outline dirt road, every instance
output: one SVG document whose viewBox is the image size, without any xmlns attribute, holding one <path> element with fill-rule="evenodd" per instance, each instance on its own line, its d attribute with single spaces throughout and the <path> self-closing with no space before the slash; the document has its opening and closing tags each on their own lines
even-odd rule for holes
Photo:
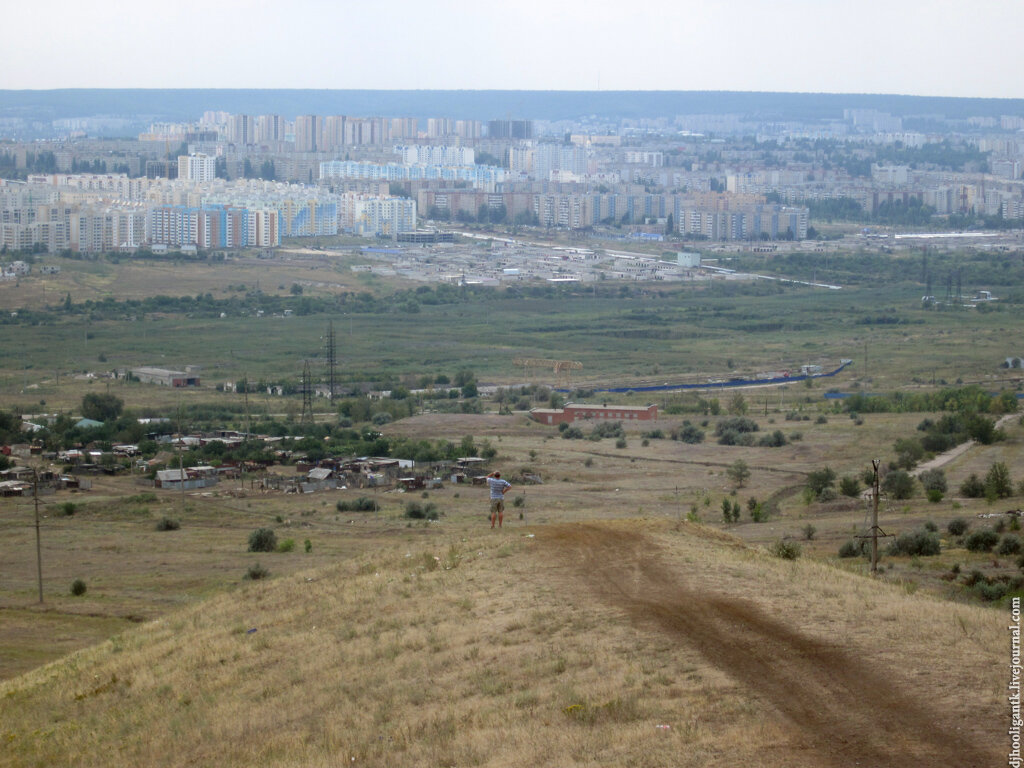
<svg viewBox="0 0 1024 768">
<path fill-rule="evenodd" d="M 544 542 L 571 558 L 578 574 L 591 587 L 599 599 L 624 611 L 636 625 L 662 632 L 700 652 L 708 662 L 749 689 L 752 696 L 778 712 L 796 728 L 797 753 L 788 765 L 884 768 L 923 766 L 950 768 L 980 768 L 996 764 L 997 756 L 951 725 L 945 725 L 942 712 L 931 711 L 902 676 L 854 656 L 854 650 L 806 636 L 741 597 L 701 592 L 688 585 L 685 578 L 664 564 L 654 541 L 641 533 L 589 524 L 551 527 L 543 533 Z"/>
</svg>

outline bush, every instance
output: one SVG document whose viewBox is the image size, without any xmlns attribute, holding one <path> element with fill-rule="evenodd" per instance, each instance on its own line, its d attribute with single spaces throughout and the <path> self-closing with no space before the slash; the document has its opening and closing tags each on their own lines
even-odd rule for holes
<svg viewBox="0 0 1024 768">
<path fill-rule="evenodd" d="M 277 547 L 277 542 L 276 535 L 272 529 L 268 528 L 259 528 L 250 533 L 248 544 L 248 551 L 253 552 L 274 552 Z"/>
<path fill-rule="evenodd" d="M 596 439 L 616 437 L 621 438 L 626 436 L 621 422 L 603 422 L 595 424 L 591 431 L 590 438 Z"/>
<path fill-rule="evenodd" d="M 156 531 L 171 531 L 180 529 L 180 523 L 175 519 L 165 517 L 156 523 Z"/>
<path fill-rule="evenodd" d="M 560 433 L 563 439 L 583 439 L 584 437 L 582 430 L 577 427 L 569 427 Z"/>
<path fill-rule="evenodd" d="M 76 579 L 71 583 L 70 592 L 73 596 L 81 596 L 85 594 L 87 590 L 87 584 L 81 579 Z"/>
<path fill-rule="evenodd" d="M 416 501 L 408 501 L 405 506 L 404 516 L 411 519 L 439 520 L 439 513 L 435 504 L 431 502 L 422 505 Z"/>
<path fill-rule="evenodd" d="M 351 512 L 355 511 L 362 512 L 376 512 L 380 508 L 375 499 L 364 497 L 360 497 L 352 501 L 338 501 L 335 508 L 340 512 Z"/>
<path fill-rule="evenodd" d="M 888 552 L 891 555 L 922 556 L 931 556 L 938 555 L 941 550 L 939 539 L 935 534 L 924 530 L 902 533 L 890 546 Z"/>
<path fill-rule="evenodd" d="M 830 467 L 812 471 L 808 474 L 807 483 L 807 487 L 812 493 L 817 498 L 826 488 L 830 488 L 834 485 L 836 478 L 835 472 Z"/>
<path fill-rule="evenodd" d="M 864 540 L 848 540 L 839 547 L 838 556 L 841 558 L 845 558 L 858 557 L 864 553 Z"/>
<path fill-rule="evenodd" d="M 974 472 L 960 485 L 960 494 L 965 497 L 970 498 L 981 498 L 985 496 L 985 484 Z"/>
<path fill-rule="evenodd" d="M 772 433 L 763 435 L 761 437 L 756 444 L 761 447 L 781 447 L 786 445 L 788 441 L 784 433 L 780 430 L 774 430 Z"/>
<path fill-rule="evenodd" d="M 72 502 L 68 501 L 61 504 L 60 509 L 62 515 L 67 516 L 73 516 L 76 512 L 78 508 L 76 504 Z"/>
<path fill-rule="evenodd" d="M 803 527 L 802 532 L 806 541 L 812 541 L 817 531 L 817 529 L 812 524 L 809 523 Z"/>
<path fill-rule="evenodd" d="M 621 437 L 616 440 L 615 447 L 618 449 L 625 449 L 627 446 L 627 442 L 625 438 Z"/>
<path fill-rule="evenodd" d="M 943 470 L 937 468 L 923 471 L 919 476 L 919 480 L 926 491 L 938 490 L 944 495 L 948 489 L 948 484 Z"/>
<path fill-rule="evenodd" d="M 295 546 L 295 542 L 294 539 L 289 538 L 281 541 L 277 546 L 276 551 L 280 553 L 285 553 L 293 551 Z"/>
<path fill-rule="evenodd" d="M 794 560 L 798 559 L 801 553 L 801 548 L 798 542 L 780 539 L 769 546 L 769 553 L 781 559 Z"/>
<path fill-rule="evenodd" d="M 947 525 L 947 531 L 954 536 L 960 536 L 966 533 L 969 527 L 970 523 L 962 518 L 957 518 L 950 521 Z"/>
<path fill-rule="evenodd" d="M 964 541 L 964 545 L 969 551 L 980 552 L 990 552 L 999 540 L 999 535 L 994 531 L 990 529 L 983 529 L 975 531 L 968 535 Z"/>
<path fill-rule="evenodd" d="M 685 424 L 679 434 L 678 439 L 683 442 L 689 444 L 698 444 L 703 442 L 705 438 L 705 433 L 700 429 L 694 425 L 690 424 Z"/>
<path fill-rule="evenodd" d="M 903 470 L 896 470 L 888 472 L 881 485 L 881 489 L 890 497 L 897 500 L 909 499 L 913 495 L 915 486 L 913 477 Z"/>
<path fill-rule="evenodd" d="M 516 495 L 513 499 L 512 506 L 516 508 L 522 507 L 525 503 L 525 496 L 521 495 Z"/>
<path fill-rule="evenodd" d="M 306 539 L 304 543 L 304 549 L 306 553 L 311 553 L 313 548 L 312 543 L 310 539 Z"/>
<path fill-rule="evenodd" d="M 249 566 L 243 579 L 250 580 L 260 580 L 269 577 L 270 573 L 268 569 L 265 568 L 258 563 Z"/>
<path fill-rule="evenodd" d="M 853 498 L 858 497 L 861 489 L 859 480 L 855 477 L 851 476 L 845 476 L 840 480 L 839 487 L 839 491 L 842 495 Z"/>
<path fill-rule="evenodd" d="M 1019 554 L 1022 548 L 1020 537 L 1011 534 L 1003 537 L 998 546 L 997 553 L 1001 555 L 1010 555 Z"/>
<path fill-rule="evenodd" d="M 716 425 L 715 434 L 720 436 L 726 432 L 731 431 L 742 433 L 749 433 L 758 431 L 758 426 L 756 422 L 749 418 L 741 416 L 734 416 L 722 420 Z"/>
<path fill-rule="evenodd" d="M 833 501 L 837 499 L 839 495 L 834 488 L 829 487 L 822 490 L 817 497 L 817 501 L 823 503 Z"/>
<path fill-rule="evenodd" d="M 927 489 L 926 494 L 927 498 L 930 503 L 937 503 L 941 502 L 944 496 L 943 490 L 935 489 Z"/>
</svg>

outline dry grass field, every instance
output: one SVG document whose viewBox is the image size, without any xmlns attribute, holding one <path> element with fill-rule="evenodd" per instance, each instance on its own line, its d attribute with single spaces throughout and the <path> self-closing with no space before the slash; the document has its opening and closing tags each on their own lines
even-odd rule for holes
<svg viewBox="0 0 1024 768">
<path fill-rule="evenodd" d="M 994 611 L 942 602 L 811 562 L 780 562 L 729 537 L 691 524 L 640 520 L 527 527 L 387 545 L 333 566 L 247 585 L 119 634 L 108 641 L 0 685 L 2 764 L 104 766 L 566 765 L 705 766 L 985 766 L 999 760 L 1006 641 L 1003 619 Z"/>
<path fill-rule="evenodd" d="M 946 538 L 940 558 L 886 557 L 880 577 L 870 578 L 863 560 L 836 560 L 837 546 L 863 528 L 865 508 L 858 500 L 806 505 L 797 492 L 808 471 L 827 463 L 841 475 L 858 472 L 875 452 L 885 458 L 895 438 L 913 430 L 921 415 L 866 415 L 862 425 L 832 414 L 824 424 L 758 416 L 761 429 L 801 430 L 803 438 L 780 448 L 748 448 L 643 439 L 634 424 L 622 449 L 613 441 L 565 440 L 523 416 L 427 414 L 387 425 L 390 433 L 451 439 L 486 438 L 499 450 L 496 465 L 515 482 L 503 531 L 488 530 L 482 488 L 449 484 L 427 496 L 445 513 L 437 523 L 404 519 L 403 504 L 421 495 L 379 492 L 380 513 L 338 513 L 333 503 L 369 493 L 353 490 L 304 495 L 262 494 L 227 483 L 203 493 L 150 492 L 123 478 L 98 481 L 90 492 L 46 498 L 43 508 L 44 607 L 35 606 L 35 558 L 31 500 L 0 499 L 0 533 L 6 546 L 0 581 L 0 765 L 8 766 L 465 766 L 988 766 L 1004 755 L 1009 647 L 1006 611 L 945 598 L 950 586 L 938 577 L 954 563 L 995 572 L 992 556 L 968 553 Z M 883 528 L 896 532 L 992 509 L 982 500 L 949 499 L 934 505 L 919 497 L 883 511 Z M 998 458 L 1019 469 L 1023 429 L 1014 422 L 1002 443 L 976 447 L 945 467 L 952 487 Z M 780 513 L 764 523 L 721 524 L 721 500 L 781 497 Z M 774 559 L 765 547 L 783 536 L 797 539 L 809 521 L 819 530 L 797 562 Z M 247 553 L 248 532 L 265 525 L 297 543 L 292 552 Z M 751 478 L 737 491 L 724 472 L 739 457 L 751 465 Z M 271 571 L 270 580 L 244 581 L 243 575 L 256 561 Z M 545 484 L 525 486 L 517 478 L 524 470 L 540 473 Z M 180 520 L 177 532 L 154 529 L 162 516 Z M 80 598 L 68 593 L 76 577 L 89 586 Z M 73 517 L 59 514 L 65 499 L 80 504 Z M 665 418 L 656 425 L 667 432 L 679 422 Z M 685 521 L 694 506 L 703 524 Z"/>
</svg>

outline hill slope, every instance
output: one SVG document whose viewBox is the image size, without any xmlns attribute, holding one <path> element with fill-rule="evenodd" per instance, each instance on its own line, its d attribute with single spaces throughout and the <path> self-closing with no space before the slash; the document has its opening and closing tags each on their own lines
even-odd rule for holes
<svg viewBox="0 0 1024 768">
<path fill-rule="evenodd" d="M 152 766 L 505 765 L 764 766 L 978 766 L 995 764 L 1004 751 L 1002 692 L 1010 663 L 1004 616 L 993 610 L 946 603 L 810 562 L 780 562 L 723 534 L 686 524 L 633 521 L 518 529 L 467 540 L 452 537 L 435 550 L 392 548 L 318 572 L 251 584 L 0 685 L 0 765 Z"/>
</svg>

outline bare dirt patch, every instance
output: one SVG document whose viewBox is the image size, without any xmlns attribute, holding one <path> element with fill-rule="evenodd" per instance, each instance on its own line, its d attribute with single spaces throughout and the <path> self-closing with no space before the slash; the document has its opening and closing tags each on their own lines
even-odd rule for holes
<svg viewBox="0 0 1024 768">
<path fill-rule="evenodd" d="M 755 696 L 783 716 L 795 729 L 793 764 L 849 766 L 947 766 L 961 768 L 996 764 L 995 752 L 983 747 L 977 734 L 968 734 L 923 702 L 926 696 L 898 673 L 857 657 L 855 650 L 812 637 L 771 616 L 747 599 L 701 591 L 664 565 L 654 541 L 635 531 L 590 524 L 553 527 L 544 531 L 543 540 L 573 560 L 597 597 L 625 612 L 637 625 L 657 628 L 675 640 L 700 652 L 714 667 L 738 681 Z"/>
</svg>

